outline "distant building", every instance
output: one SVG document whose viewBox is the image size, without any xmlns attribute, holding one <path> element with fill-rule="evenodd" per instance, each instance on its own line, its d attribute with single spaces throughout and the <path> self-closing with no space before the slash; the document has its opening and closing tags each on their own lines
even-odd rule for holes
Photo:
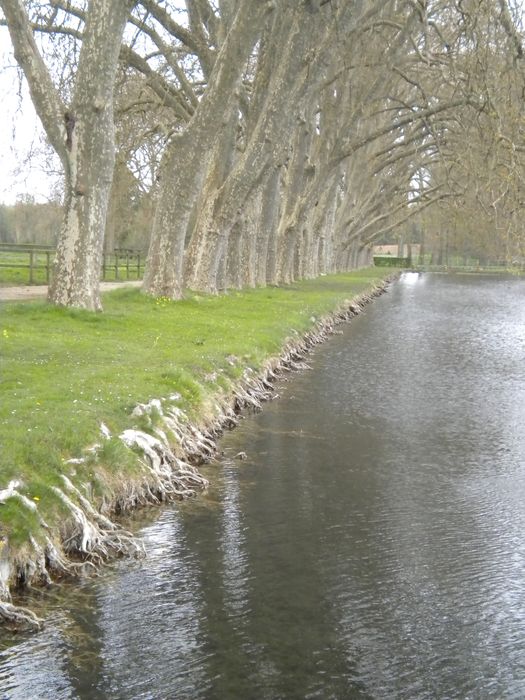
<svg viewBox="0 0 525 700">
<path fill-rule="evenodd" d="M 386 244 L 384 245 L 379 245 L 373 246 L 372 252 L 374 256 L 389 255 L 396 257 L 398 256 L 398 244 Z M 412 245 L 405 244 L 403 248 L 403 255 L 400 257 L 408 257 L 409 253 L 409 247 L 410 247 L 412 259 L 419 257 L 420 249 L 420 244 L 410 244 Z"/>
</svg>

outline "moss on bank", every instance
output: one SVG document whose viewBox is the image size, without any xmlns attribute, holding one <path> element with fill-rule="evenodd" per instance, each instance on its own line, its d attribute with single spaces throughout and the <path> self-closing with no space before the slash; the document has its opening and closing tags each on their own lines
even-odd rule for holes
<svg viewBox="0 0 525 700">
<path fill-rule="evenodd" d="M 155 436 L 163 410 L 153 405 L 132 415 L 136 405 L 160 396 L 176 417 L 181 410 L 196 424 L 213 415 L 217 400 L 228 395 L 247 369 L 259 372 L 268 358 L 278 354 L 290 335 L 300 336 L 313 326 L 315 320 L 382 282 L 386 273 L 374 268 L 302 282 L 289 287 L 234 291 L 220 297 L 190 294 L 183 301 L 148 298 L 135 289 L 124 289 L 105 294 L 103 315 L 51 307 L 42 302 L 3 305 L 0 320 L 1 373 L 0 378 L 0 491 L 16 481 L 16 496 L 4 497 L 0 510 L 0 535 L 11 560 L 20 559 L 20 551 L 40 551 L 39 556 L 49 564 L 49 547 L 56 547 L 57 562 L 61 562 L 59 549 L 65 537 L 64 524 L 71 515 L 71 503 L 63 500 L 64 474 L 69 482 L 67 499 L 80 506 L 84 497 L 99 508 L 115 509 L 121 495 L 132 482 L 143 479 L 135 445 L 130 449 L 117 437 L 101 440 L 100 427 L 103 422 L 113 437 L 132 427 Z M 24 584 L 24 569 L 18 567 L 16 577 Z M 177 429 L 175 425 L 169 441 L 177 443 Z"/>
</svg>

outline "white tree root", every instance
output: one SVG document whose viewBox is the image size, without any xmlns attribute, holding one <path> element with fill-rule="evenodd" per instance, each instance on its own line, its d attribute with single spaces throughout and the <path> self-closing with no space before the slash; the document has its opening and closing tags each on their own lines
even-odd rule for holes
<svg viewBox="0 0 525 700">
<path fill-rule="evenodd" d="M 122 433 L 120 437 L 126 445 L 132 449 L 139 450 L 144 455 L 145 459 L 142 463 L 150 479 L 148 489 L 154 496 L 155 500 L 162 501 L 172 498 L 177 499 L 195 496 L 198 492 L 207 488 L 208 482 L 193 466 L 175 456 L 169 445 L 168 440 L 164 432 L 160 429 L 156 429 L 157 437 L 139 430 L 129 429 Z M 187 448 L 200 454 L 205 450 L 207 454 L 212 454 L 209 440 L 202 437 L 188 445 L 189 437 L 185 440 Z M 169 415 L 167 425 L 174 434 L 178 427 Z"/>
<path fill-rule="evenodd" d="M 100 563 L 115 555 L 138 555 L 144 551 L 132 534 L 118 527 L 105 516 L 99 513 L 64 475 L 65 488 L 79 500 L 79 506 L 63 490 L 57 487 L 52 487 L 55 493 L 70 512 L 73 523 L 73 528 L 69 522 L 67 528 L 69 534 L 63 537 L 62 544 L 65 553 L 72 557 L 80 555 L 86 563 Z M 69 567 L 70 573 L 74 571 Z"/>
</svg>

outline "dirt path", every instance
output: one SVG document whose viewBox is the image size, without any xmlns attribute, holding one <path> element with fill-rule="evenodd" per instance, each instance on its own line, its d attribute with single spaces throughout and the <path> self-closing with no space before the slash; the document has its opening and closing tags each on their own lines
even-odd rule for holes
<svg viewBox="0 0 525 700">
<path fill-rule="evenodd" d="M 47 285 L 35 285 L 33 286 L 0 287 L 0 301 L 20 301 L 37 299 L 47 297 Z M 142 281 L 125 281 L 121 282 L 101 282 L 101 291 L 104 292 L 119 288 L 128 286 L 137 287 L 141 285 Z"/>
</svg>

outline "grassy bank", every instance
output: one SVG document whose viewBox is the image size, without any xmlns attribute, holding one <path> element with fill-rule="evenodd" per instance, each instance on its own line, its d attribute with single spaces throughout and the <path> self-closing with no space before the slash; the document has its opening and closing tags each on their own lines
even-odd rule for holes
<svg viewBox="0 0 525 700">
<path fill-rule="evenodd" d="M 17 491 L 38 507 L 26 508 L 19 498 L 6 498 L 0 509 L 0 531 L 12 554 L 27 547 L 31 536 L 37 543 L 42 535 L 42 518 L 53 533 L 70 513 L 56 493 L 64 473 L 93 500 L 99 502 L 133 478 L 137 470 L 136 456 L 117 438 L 106 440 L 95 454 L 85 450 L 100 439 L 100 423 L 104 423 L 115 437 L 125 428 L 146 428 L 144 416 L 131 417 L 133 407 L 154 397 L 165 397 L 195 420 L 206 413 L 213 398 L 226 393 L 247 367 L 258 370 L 269 356 L 276 355 L 292 332 L 303 333 L 312 326 L 313 320 L 383 280 L 387 272 L 371 268 L 343 275 L 318 278 L 289 287 L 251 290 L 215 297 L 191 294 L 182 302 L 148 298 L 135 289 L 124 289 L 105 294 L 103 314 L 53 308 L 42 302 L 9 303 L 2 305 L 0 319 L 1 374 L 0 435 L 0 491 L 13 479 L 22 482 Z M 84 457 L 75 464 L 65 460 Z"/>
</svg>

